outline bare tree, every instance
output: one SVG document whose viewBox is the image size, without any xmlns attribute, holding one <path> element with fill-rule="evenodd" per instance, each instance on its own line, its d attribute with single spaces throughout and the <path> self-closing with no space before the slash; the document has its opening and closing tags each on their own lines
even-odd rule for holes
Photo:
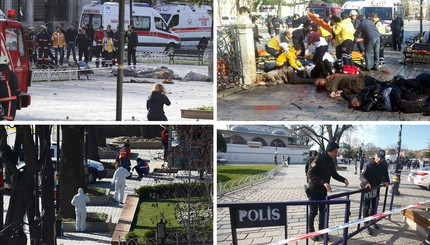
<svg viewBox="0 0 430 245">
<path fill-rule="evenodd" d="M 318 126 L 310 125 L 301 125 L 295 129 L 297 131 L 302 130 L 304 135 L 308 137 L 318 145 L 321 151 L 325 151 L 326 143 L 330 142 L 334 142 L 339 143 L 340 140 L 344 132 L 353 128 L 353 125 L 316 125 Z"/>
</svg>

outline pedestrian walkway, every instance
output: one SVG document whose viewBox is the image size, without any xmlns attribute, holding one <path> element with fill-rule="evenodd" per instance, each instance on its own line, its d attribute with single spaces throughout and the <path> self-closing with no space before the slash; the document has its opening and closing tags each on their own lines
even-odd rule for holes
<svg viewBox="0 0 430 245">
<path fill-rule="evenodd" d="M 287 201 L 300 201 L 307 200 L 303 187 L 306 181 L 303 165 L 291 165 L 288 167 L 284 167 L 281 172 L 268 181 L 222 196 L 218 196 L 218 203 L 233 202 L 264 202 Z M 424 239 L 411 230 L 408 230 L 403 220 L 403 216 L 399 213 L 392 216 L 392 220 L 397 221 L 399 225 L 384 219 L 378 223 L 382 229 L 375 230 L 375 236 L 370 236 L 365 232 L 361 232 L 348 241 L 348 244 L 420 244 Z M 240 244 L 264 244 L 285 239 L 284 227 L 271 227 L 261 228 L 258 227 L 254 228 L 237 229 L 237 236 Z M 402 176 L 400 188 L 401 195 L 394 198 L 394 208 L 401 207 L 421 201 L 429 199 L 429 191 L 411 184 L 407 180 L 407 172 L 403 172 Z M 306 233 L 306 213 L 305 205 L 301 207 L 292 207 L 287 209 L 288 231 L 288 236 L 296 236 Z M 217 244 L 232 244 L 231 230 L 229 213 L 227 208 L 217 208 Z M 347 188 L 344 184 L 332 179 L 331 183 L 334 195 L 335 194 L 359 189 L 359 175 L 354 175 L 354 167 L 351 165 L 346 165 L 347 169 L 338 173 L 348 179 L 350 184 Z M 344 206 L 340 205 L 330 209 L 329 227 L 333 226 L 343 224 L 345 211 Z M 359 203 L 360 195 L 355 195 L 351 197 L 351 214 L 350 221 L 356 220 L 358 216 Z M 329 233 L 333 241 L 340 239 L 342 235 L 342 230 Z M 291 244 L 306 244 L 305 239 Z M 316 243 L 309 239 L 309 244 L 322 244 L 322 242 Z M 349 229 L 349 232 L 356 230 L 356 225 Z"/>
<path fill-rule="evenodd" d="M 184 183 L 184 178 L 188 175 L 184 171 L 180 171 L 176 174 L 162 173 L 152 173 L 155 168 L 161 168 L 163 161 L 158 159 L 154 159 L 154 156 L 158 156 L 162 149 L 153 150 L 139 149 L 131 149 L 131 153 L 138 153 L 139 158 L 150 160 L 150 166 L 151 172 L 149 175 L 145 175 L 141 180 L 134 170 L 132 178 L 126 180 L 126 186 L 124 196 L 124 201 L 127 195 L 135 195 L 135 190 L 142 186 L 149 186 L 174 183 Z M 65 232 L 63 237 L 57 237 L 57 245 L 81 245 L 110 244 L 112 237 L 113 231 L 106 233 L 89 233 Z M 87 206 L 87 212 L 101 212 L 106 213 L 112 216 L 112 223 L 116 224 L 117 223 L 121 213 L 123 205 L 115 203 L 113 197 L 115 191 L 111 191 L 109 204 L 105 206 Z M 112 178 L 104 178 L 89 186 L 104 188 L 110 188 L 111 184 Z M 4 196 L 3 215 L 5 219 L 8 209 L 10 196 Z M 199 175 L 193 171 L 192 176 L 193 180 Z M 137 164 L 134 158 L 131 161 L 133 167 Z M 30 244 L 30 239 L 28 239 L 28 244 Z M 109 161 L 114 161 L 113 159 L 109 159 Z M 29 236 L 27 231 L 27 236 Z"/>
</svg>

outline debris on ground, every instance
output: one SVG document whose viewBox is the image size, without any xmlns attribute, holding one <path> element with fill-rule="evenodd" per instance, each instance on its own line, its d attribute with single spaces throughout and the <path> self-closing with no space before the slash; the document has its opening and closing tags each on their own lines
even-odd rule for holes
<svg viewBox="0 0 430 245">
<path fill-rule="evenodd" d="M 186 74 L 186 76 L 181 80 L 184 81 L 203 81 L 210 82 L 211 80 L 208 76 L 190 71 L 190 72 Z"/>
</svg>

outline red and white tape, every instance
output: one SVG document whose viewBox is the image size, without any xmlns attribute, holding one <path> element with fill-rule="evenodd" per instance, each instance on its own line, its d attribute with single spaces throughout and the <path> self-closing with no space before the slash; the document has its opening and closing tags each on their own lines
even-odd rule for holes
<svg viewBox="0 0 430 245">
<path fill-rule="evenodd" d="M 346 228 L 355 225 L 366 222 L 386 216 L 392 214 L 397 213 L 403 210 L 422 205 L 423 204 L 430 203 L 430 199 L 425 201 L 413 204 L 408 206 L 395 209 L 382 213 L 367 217 L 354 221 L 340 225 L 313 232 L 307 234 L 301 235 L 281 241 L 270 243 L 267 245 L 277 245 L 286 244 L 290 242 L 296 241 L 320 235 L 337 230 Z"/>
</svg>

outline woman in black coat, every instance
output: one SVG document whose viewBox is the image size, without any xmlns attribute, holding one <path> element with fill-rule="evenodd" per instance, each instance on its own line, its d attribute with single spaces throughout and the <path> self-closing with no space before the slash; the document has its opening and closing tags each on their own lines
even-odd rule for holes
<svg viewBox="0 0 430 245">
<path fill-rule="evenodd" d="M 155 84 L 152 90 L 150 95 L 147 100 L 147 111 L 148 109 L 147 119 L 150 121 L 167 121 L 167 117 L 165 115 L 163 107 L 165 103 L 168 107 L 171 103 L 167 96 L 166 97 L 166 93 L 162 84 Z"/>
</svg>

